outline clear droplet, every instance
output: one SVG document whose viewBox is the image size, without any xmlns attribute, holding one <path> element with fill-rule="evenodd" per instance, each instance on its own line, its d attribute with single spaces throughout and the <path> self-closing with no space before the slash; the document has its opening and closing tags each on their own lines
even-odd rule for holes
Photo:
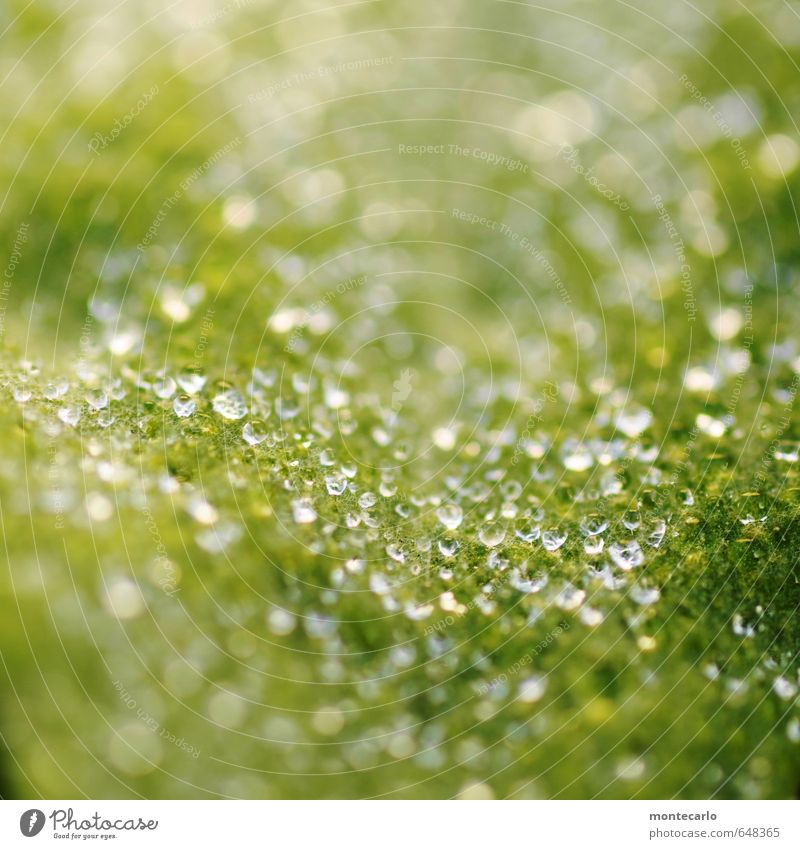
<svg viewBox="0 0 800 849">
<path fill-rule="evenodd" d="M 235 420 L 242 419 L 247 413 L 247 406 L 244 399 L 239 392 L 232 388 L 224 390 L 215 396 L 212 402 L 213 410 L 224 418 L 231 420 Z"/>
<path fill-rule="evenodd" d="M 152 384 L 153 391 L 156 396 L 161 399 L 168 399 L 174 394 L 177 388 L 175 380 L 168 376 L 162 378 L 156 379 Z"/>
<path fill-rule="evenodd" d="M 542 543 L 545 549 L 552 552 L 560 548 L 568 538 L 568 532 L 555 529 L 551 529 L 546 531 L 542 535 Z"/>
<path fill-rule="evenodd" d="M 306 498 L 302 498 L 292 501 L 293 519 L 298 524 L 309 524 L 314 522 L 317 518 L 317 514 L 310 499 Z"/>
<path fill-rule="evenodd" d="M 199 368 L 191 366 L 186 366 L 180 372 L 177 378 L 177 383 L 183 391 L 191 395 L 199 393 L 204 387 L 208 379 Z"/>
<path fill-rule="evenodd" d="M 358 498 L 358 503 L 361 508 L 366 510 L 369 509 L 375 505 L 377 501 L 377 496 L 372 492 L 365 492 Z"/>
<path fill-rule="evenodd" d="M 340 496 L 346 489 L 348 482 L 347 476 L 340 472 L 333 472 L 333 473 L 325 477 L 325 484 L 328 494 L 335 496 Z"/>
<path fill-rule="evenodd" d="M 64 423 L 74 428 L 78 423 L 81 416 L 81 412 L 79 407 L 75 405 L 68 405 L 60 408 L 57 414 L 59 419 Z"/>
<path fill-rule="evenodd" d="M 641 406 L 636 405 L 632 405 L 616 413 L 614 420 L 614 424 L 616 428 L 630 438 L 636 438 L 648 428 L 652 421 L 653 415 L 651 411 Z"/>
<path fill-rule="evenodd" d="M 449 530 L 455 530 L 461 525 L 463 518 L 463 511 L 461 507 L 456 504 L 442 504 L 436 511 L 436 515 L 442 525 Z"/>
<path fill-rule="evenodd" d="M 479 530 L 478 537 L 481 543 L 490 548 L 494 547 L 500 544 L 504 541 L 506 534 L 506 530 L 500 525 L 495 523 L 491 523 L 484 526 Z"/>
<path fill-rule="evenodd" d="M 579 526 L 581 531 L 585 536 L 590 537 L 596 536 L 602 533 L 609 527 L 609 523 L 607 519 L 599 513 L 595 512 L 587 515 L 580 521 Z"/>
<path fill-rule="evenodd" d="M 176 415 L 181 418 L 185 418 L 190 416 L 196 411 L 196 402 L 188 394 L 181 394 L 174 399 L 173 404 L 173 409 Z"/>
<path fill-rule="evenodd" d="M 449 558 L 454 556 L 458 551 L 460 547 L 460 544 L 458 540 L 451 538 L 443 538 L 438 541 L 437 546 L 441 554 L 445 557 Z"/>
<path fill-rule="evenodd" d="M 594 465 L 594 458 L 591 452 L 586 445 L 576 440 L 567 439 L 562 446 L 560 454 L 564 467 L 570 471 L 584 471 L 590 468 Z"/>
<path fill-rule="evenodd" d="M 546 680 L 543 676 L 532 675 L 522 681 L 519 686 L 517 699 L 524 703 L 534 703 L 540 700 L 544 695 L 546 691 Z"/>
<path fill-rule="evenodd" d="M 263 442 L 268 438 L 269 434 L 264 422 L 258 419 L 253 419 L 243 426 L 242 436 L 245 442 L 252 446 L 258 445 Z"/>
<path fill-rule="evenodd" d="M 638 542 L 634 540 L 624 542 L 614 542 L 609 547 L 609 554 L 613 562 L 620 568 L 627 571 L 641 565 L 644 561 L 644 555 Z"/>
</svg>

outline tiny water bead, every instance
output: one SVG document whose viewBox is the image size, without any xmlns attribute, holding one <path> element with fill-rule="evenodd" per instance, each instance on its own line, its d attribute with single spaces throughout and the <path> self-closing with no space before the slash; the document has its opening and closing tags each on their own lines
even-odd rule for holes
<svg viewBox="0 0 800 849">
<path fill-rule="evenodd" d="M 560 548 L 566 541 L 568 537 L 568 532 L 557 529 L 550 529 L 543 532 L 541 538 L 543 547 L 550 552 L 554 552 Z"/>
<path fill-rule="evenodd" d="M 95 390 L 87 393 L 85 399 L 88 405 L 93 409 L 97 411 L 107 408 L 109 401 L 108 395 L 103 390 Z"/>
<path fill-rule="evenodd" d="M 327 493 L 334 496 L 339 496 L 343 494 L 348 484 L 348 479 L 342 472 L 334 472 L 324 478 Z"/>
<path fill-rule="evenodd" d="M 60 380 L 58 381 L 48 383 L 44 388 L 42 393 L 45 398 L 49 400 L 55 400 L 66 395 L 69 389 L 69 384 L 67 380 Z"/>
<path fill-rule="evenodd" d="M 445 504 L 437 508 L 436 515 L 443 526 L 449 530 L 455 530 L 461 525 L 463 518 L 463 511 L 461 507 L 455 504 Z"/>
<path fill-rule="evenodd" d="M 614 418 L 614 426 L 622 433 L 631 438 L 635 438 L 641 435 L 650 425 L 653 419 L 653 413 L 643 406 L 631 405 L 618 411 Z"/>
<path fill-rule="evenodd" d="M 377 502 L 377 495 L 372 492 L 365 492 L 358 498 L 358 504 L 362 509 L 367 510 L 373 507 Z"/>
<path fill-rule="evenodd" d="M 490 548 L 500 545 L 505 539 L 506 535 L 506 531 L 504 527 L 496 523 L 491 523 L 481 527 L 478 533 L 478 538 L 482 544 Z"/>
<path fill-rule="evenodd" d="M 195 411 L 197 406 L 195 400 L 187 394 L 179 394 L 173 401 L 173 412 L 180 418 L 189 418 Z"/>
<path fill-rule="evenodd" d="M 295 523 L 300 524 L 310 524 L 316 521 L 318 517 L 310 498 L 301 498 L 292 501 L 292 512 Z"/>
<path fill-rule="evenodd" d="M 176 392 L 177 388 L 176 381 L 167 375 L 166 377 L 160 377 L 153 381 L 152 388 L 155 395 L 160 399 L 165 400 L 170 398 Z"/>
<path fill-rule="evenodd" d="M 531 704 L 539 701 L 544 695 L 547 688 L 546 679 L 538 675 L 532 675 L 523 680 L 519 685 L 517 698 L 520 702 Z"/>
<path fill-rule="evenodd" d="M 442 556 L 449 558 L 455 556 L 460 548 L 460 543 L 457 539 L 446 537 L 440 539 L 437 544 L 438 549 Z"/>
<path fill-rule="evenodd" d="M 191 366 L 183 367 L 177 377 L 177 383 L 184 392 L 190 395 L 198 394 L 206 385 L 207 378 L 199 368 Z"/>
<path fill-rule="evenodd" d="M 541 530 L 539 526 L 526 520 L 521 522 L 515 530 L 515 536 L 522 541 L 532 543 L 539 539 L 541 535 Z"/>
<path fill-rule="evenodd" d="M 579 526 L 581 531 L 585 536 L 590 537 L 596 536 L 604 532 L 609 526 L 609 520 L 600 513 L 595 512 L 587 515 L 580 520 Z"/>
<path fill-rule="evenodd" d="M 631 540 L 626 542 L 614 542 L 609 547 L 609 555 L 614 563 L 621 569 L 627 571 L 642 565 L 645 558 L 639 543 L 635 540 Z"/>
<path fill-rule="evenodd" d="M 570 471 L 585 471 L 592 467 L 595 461 L 592 453 L 586 445 L 575 440 L 565 440 L 565 442 L 562 446 L 560 454 L 564 467 Z"/>
<path fill-rule="evenodd" d="M 242 432 L 242 436 L 245 442 L 252 446 L 257 446 L 269 438 L 269 432 L 264 422 L 258 419 L 253 419 L 244 425 Z"/>
<path fill-rule="evenodd" d="M 81 412 L 80 407 L 73 405 L 69 405 L 59 408 L 57 414 L 59 419 L 65 424 L 72 427 L 76 427 L 81 417 Z"/>
<path fill-rule="evenodd" d="M 241 394 L 236 390 L 232 388 L 227 388 L 220 392 L 213 398 L 212 405 L 214 411 L 224 418 L 230 420 L 238 420 L 244 418 L 247 414 L 247 406 L 245 401 Z"/>
</svg>

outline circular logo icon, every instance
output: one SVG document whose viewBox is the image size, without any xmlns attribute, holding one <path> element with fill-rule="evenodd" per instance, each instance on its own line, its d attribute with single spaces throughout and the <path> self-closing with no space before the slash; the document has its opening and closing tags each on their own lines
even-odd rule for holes
<svg viewBox="0 0 800 849">
<path fill-rule="evenodd" d="M 32 837 L 38 834 L 44 826 L 45 822 L 45 815 L 40 809 L 31 809 L 24 812 L 20 818 L 20 829 L 22 834 L 28 837 Z"/>
</svg>

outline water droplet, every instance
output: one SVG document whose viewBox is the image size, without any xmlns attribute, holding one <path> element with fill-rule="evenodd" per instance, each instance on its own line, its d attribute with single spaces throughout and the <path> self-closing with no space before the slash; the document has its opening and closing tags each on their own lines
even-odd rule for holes
<svg viewBox="0 0 800 849">
<path fill-rule="evenodd" d="M 14 386 L 12 393 L 13 397 L 16 402 L 22 404 L 27 403 L 32 397 L 32 392 L 28 387 L 23 385 L 24 386 Z"/>
<path fill-rule="evenodd" d="M 541 533 L 540 526 L 533 524 L 528 520 L 524 520 L 515 530 L 515 536 L 519 539 L 525 542 L 534 542 L 540 538 Z"/>
<path fill-rule="evenodd" d="M 650 588 L 636 585 L 631 588 L 630 593 L 631 597 L 636 603 L 644 606 L 656 603 L 660 598 L 660 591 L 656 588 Z"/>
<path fill-rule="evenodd" d="M 568 538 L 568 532 L 555 529 L 551 529 L 546 531 L 542 535 L 542 544 L 547 551 L 554 552 L 560 548 Z"/>
<path fill-rule="evenodd" d="M 80 407 L 73 405 L 68 406 L 64 406 L 59 409 L 57 414 L 59 419 L 64 423 L 74 428 L 78 423 L 81 416 Z"/>
<path fill-rule="evenodd" d="M 358 498 L 358 504 L 362 509 L 367 510 L 374 506 L 377 502 L 377 496 L 372 492 L 365 492 Z"/>
<path fill-rule="evenodd" d="M 713 417 L 704 413 L 700 413 L 696 418 L 696 425 L 701 432 L 713 438 L 720 438 L 725 434 L 727 427 L 724 421 Z"/>
<path fill-rule="evenodd" d="M 563 610 L 568 611 L 574 610 L 580 606 L 586 598 L 585 590 L 577 588 L 569 582 L 565 582 L 560 591 L 553 600 L 556 606 Z"/>
<path fill-rule="evenodd" d="M 405 563 L 405 553 L 399 545 L 390 542 L 385 548 L 386 553 L 390 558 L 399 563 Z"/>
<path fill-rule="evenodd" d="M 614 424 L 616 428 L 630 438 L 636 438 L 648 428 L 652 421 L 653 415 L 651 411 L 641 406 L 636 405 L 632 405 L 624 409 L 618 411 L 614 419 Z"/>
<path fill-rule="evenodd" d="M 437 547 L 443 556 L 448 558 L 454 556 L 460 548 L 460 544 L 458 540 L 451 538 L 443 538 L 438 541 Z"/>
<path fill-rule="evenodd" d="M 293 519 L 298 524 L 309 524 L 314 522 L 317 518 L 317 514 L 310 499 L 306 498 L 302 498 L 292 501 Z"/>
<path fill-rule="evenodd" d="M 176 415 L 181 418 L 185 418 L 190 416 L 196 411 L 196 402 L 188 394 L 181 394 L 174 399 L 173 404 L 173 409 Z"/>
<path fill-rule="evenodd" d="M 278 636 L 284 636 L 293 632 L 296 626 L 296 617 L 291 613 L 281 608 L 274 608 L 268 614 L 267 621 L 270 632 Z"/>
<path fill-rule="evenodd" d="M 649 530 L 649 533 L 646 539 L 646 544 L 657 549 L 660 546 L 666 533 L 666 522 L 662 519 L 656 519 L 653 523 Z"/>
<path fill-rule="evenodd" d="M 567 439 L 562 446 L 560 454 L 564 467 L 570 471 L 585 471 L 594 465 L 594 458 L 591 452 L 586 445 L 576 440 Z"/>
<path fill-rule="evenodd" d="M 335 496 L 341 495 L 346 489 L 348 482 L 347 476 L 340 472 L 333 472 L 333 473 L 325 477 L 325 484 L 328 494 Z"/>
<path fill-rule="evenodd" d="M 56 400 L 66 394 L 69 388 L 69 383 L 65 380 L 62 380 L 54 382 L 48 383 L 43 390 L 44 397 L 49 400 Z"/>
<path fill-rule="evenodd" d="M 527 703 L 534 703 L 539 701 L 544 695 L 546 691 L 546 680 L 543 676 L 532 675 L 522 681 L 519 685 L 517 699 L 522 702 Z"/>
<path fill-rule="evenodd" d="M 582 533 L 588 537 L 596 536 L 602 533 L 608 528 L 609 524 L 608 520 L 599 513 L 595 512 L 587 515 L 580 521 L 579 526 Z"/>
<path fill-rule="evenodd" d="M 276 413 L 281 421 L 287 421 L 296 417 L 300 411 L 300 405 L 295 400 L 287 398 L 280 397 L 275 399 L 274 404 Z"/>
<path fill-rule="evenodd" d="M 167 376 L 155 380 L 152 384 L 153 391 L 156 396 L 161 399 L 169 399 L 175 392 L 177 388 L 177 384 L 173 378 Z"/>
<path fill-rule="evenodd" d="M 782 700 L 792 700 L 797 693 L 797 686 L 783 676 L 778 676 L 773 683 L 773 690 Z"/>
<path fill-rule="evenodd" d="M 579 616 L 581 622 L 589 627 L 595 627 L 601 624 L 604 620 L 604 614 L 599 610 L 589 606 L 585 606 L 580 609 Z"/>
<path fill-rule="evenodd" d="M 212 402 L 213 410 L 224 418 L 231 420 L 237 420 L 243 418 L 247 413 L 247 406 L 243 398 L 239 392 L 232 388 L 224 390 L 215 396 Z"/>
<path fill-rule="evenodd" d="M 257 419 L 253 419 L 243 426 L 242 435 L 245 442 L 252 446 L 255 446 L 265 441 L 268 437 L 269 433 L 263 421 Z"/>
<path fill-rule="evenodd" d="M 800 443 L 796 442 L 780 441 L 776 447 L 774 453 L 774 457 L 779 460 L 792 463 L 797 462 L 800 457 Z"/>
<path fill-rule="evenodd" d="M 748 625 L 744 620 L 741 614 L 737 613 L 733 615 L 732 624 L 732 630 L 735 635 L 743 637 L 752 637 L 755 632 L 752 626 Z"/>
<path fill-rule="evenodd" d="M 463 518 L 463 511 L 461 507 L 456 504 L 445 504 L 436 509 L 436 515 L 440 522 L 449 530 L 455 530 L 461 525 Z"/>
<path fill-rule="evenodd" d="M 85 397 L 87 404 L 95 410 L 101 410 L 108 406 L 109 401 L 108 396 L 103 390 L 95 390 L 87 393 Z"/>
<path fill-rule="evenodd" d="M 478 537 L 481 543 L 490 548 L 494 547 L 500 544 L 504 541 L 506 534 L 505 530 L 500 524 L 491 523 L 484 526 L 479 530 Z"/>
<path fill-rule="evenodd" d="M 450 451 L 455 447 L 456 441 L 456 435 L 455 431 L 449 428 L 441 427 L 434 430 L 432 436 L 433 444 L 442 451 Z"/>
<path fill-rule="evenodd" d="M 641 523 L 641 517 L 639 512 L 635 510 L 627 510 L 622 517 L 622 523 L 627 529 L 632 531 L 638 529 Z"/>
<path fill-rule="evenodd" d="M 207 379 L 200 369 L 192 366 L 186 366 L 180 372 L 177 378 L 177 383 L 183 391 L 191 395 L 199 393 L 205 386 Z"/>
<path fill-rule="evenodd" d="M 620 568 L 627 571 L 641 565 L 644 561 L 644 555 L 638 542 L 634 540 L 624 542 L 614 542 L 609 547 L 609 554 L 613 562 Z"/>
</svg>

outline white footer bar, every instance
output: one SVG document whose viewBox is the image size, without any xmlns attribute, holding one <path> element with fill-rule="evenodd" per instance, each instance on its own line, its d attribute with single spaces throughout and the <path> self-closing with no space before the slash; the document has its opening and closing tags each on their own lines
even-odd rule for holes
<svg viewBox="0 0 800 849">
<path fill-rule="evenodd" d="M 705 846 L 772 849 L 800 846 L 800 802 L 787 801 L 660 802 L 640 801 L 479 802 L 417 801 L 338 802 L 334 801 L 0 801 L 0 847 L 80 844 L 153 847 L 215 846 L 234 847 L 298 847 L 302 849 L 421 849 L 432 846 L 485 847 L 515 847 L 535 849 L 553 846 L 628 849 L 647 847 L 700 847 Z"/>
</svg>

